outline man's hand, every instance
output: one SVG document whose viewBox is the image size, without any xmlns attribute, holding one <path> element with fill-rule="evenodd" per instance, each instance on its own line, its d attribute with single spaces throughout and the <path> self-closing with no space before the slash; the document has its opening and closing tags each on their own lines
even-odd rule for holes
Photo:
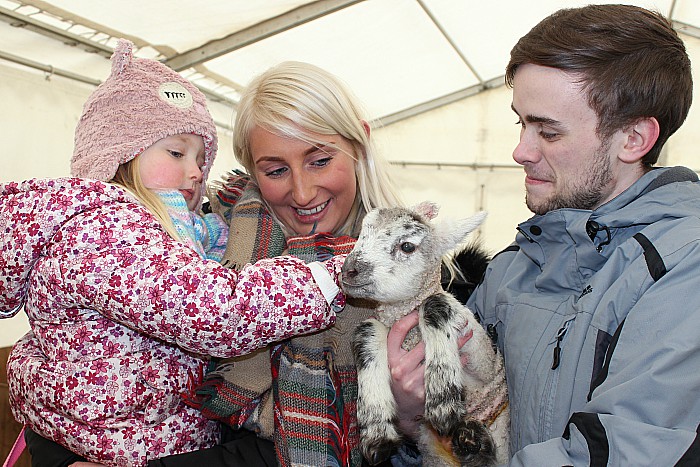
<svg viewBox="0 0 700 467">
<path fill-rule="evenodd" d="M 402 344 L 408 333 L 412 328 L 418 325 L 418 312 L 414 311 L 396 322 L 389 331 L 387 339 L 387 352 L 391 381 L 392 391 L 397 404 L 397 412 L 399 416 L 399 429 L 408 437 L 413 440 L 417 439 L 419 422 L 424 413 L 425 399 L 425 344 L 421 342 L 409 352 L 402 348 Z M 457 341 L 460 349 L 472 336 L 471 331 Z M 463 367 L 467 362 L 467 354 L 461 354 Z"/>
<path fill-rule="evenodd" d="M 394 324 L 388 333 L 387 342 L 387 352 L 389 368 L 392 380 L 391 384 L 393 394 L 397 404 L 397 412 L 399 416 L 399 429 L 408 437 L 415 440 L 417 436 L 418 423 L 424 412 L 425 399 L 424 368 L 423 361 L 425 357 L 425 346 L 422 341 L 410 351 L 403 350 L 402 344 L 408 332 L 414 327 L 418 325 L 418 312 L 414 311 Z"/>
</svg>

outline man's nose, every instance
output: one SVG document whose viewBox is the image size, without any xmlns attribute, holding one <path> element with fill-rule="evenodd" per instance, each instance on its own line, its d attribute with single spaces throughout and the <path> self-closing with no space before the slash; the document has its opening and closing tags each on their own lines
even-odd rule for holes
<svg viewBox="0 0 700 467">
<path fill-rule="evenodd" d="M 533 141 L 531 136 L 524 131 L 520 136 L 520 140 L 514 149 L 512 155 L 515 162 L 522 165 L 529 163 L 533 163 L 539 161 L 540 153 L 538 145 Z"/>
</svg>

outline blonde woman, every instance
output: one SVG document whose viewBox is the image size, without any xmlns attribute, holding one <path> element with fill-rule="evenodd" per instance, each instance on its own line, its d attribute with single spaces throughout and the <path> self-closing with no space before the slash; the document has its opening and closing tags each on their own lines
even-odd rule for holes
<svg viewBox="0 0 700 467">
<path fill-rule="evenodd" d="M 231 228 L 223 263 L 236 268 L 258 259 L 290 254 L 310 262 L 351 251 L 365 214 L 373 208 L 402 205 L 387 170 L 387 163 L 375 152 L 366 115 L 349 89 L 333 74 L 307 63 L 284 62 L 256 77 L 243 94 L 238 108 L 234 132 L 234 152 L 247 173 L 232 173 L 210 196 L 213 211 L 224 215 Z M 302 338 L 292 338 L 252 357 L 221 362 L 194 395 L 194 403 L 210 418 L 222 421 L 227 428 L 223 445 L 209 451 L 162 459 L 152 465 L 177 466 L 200 462 L 210 465 L 328 465 L 359 466 L 365 463 L 359 450 L 356 414 L 357 378 L 349 341 L 354 327 L 373 312 L 370 306 L 352 302 L 329 330 Z M 397 385 L 401 409 L 422 403 L 422 374 L 420 353 L 395 352 L 394 361 L 409 361 L 421 376 L 407 370 Z M 411 317 L 400 326 L 395 341 L 401 341 L 413 323 Z"/>
<path fill-rule="evenodd" d="M 263 73 L 253 80 L 243 95 L 238 107 L 234 133 L 234 153 L 249 175 L 233 174 L 211 195 L 213 211 L 223 215 L 229 223 L 231 231 L 223 261 L 235 269 L 258 259 L 288 254 L 310 261 L 349 252 L 359 232 L 362 219 L 371 208 L 400 205 L 401 201 L 389 177 L 386 162 L 376 155 L 365 114 L 348 88 L 335 76 L 313 65 L 296 62 L 285 62 Z M 372 313 L 370 307 L 352 306 L 332 330 L 301 339 L 290 339 L 254 357 L 224 364 L 208 376 L 207 384 L 198 390 L 198 399 L 205 414 L 232 427 L 257 433 L 256 445 L 267 439 L 269 453 L 274 443 L 275 453 L 269 464 L 361 465 L 355 410 L 357 380 L 350 345 L 351 331 Z"/>
</svg>

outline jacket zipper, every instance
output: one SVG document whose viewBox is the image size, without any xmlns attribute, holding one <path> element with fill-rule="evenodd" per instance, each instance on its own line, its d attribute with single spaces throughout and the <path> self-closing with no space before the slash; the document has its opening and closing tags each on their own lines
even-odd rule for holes
<svg viewBox="0 0 700 467">
<path fill-rule="evenodd" d="M 561 343 L 575 317 L 573 317 L 564 322 L 560 329 L 557 331 L 551 369 L 547 374 L 545 385 L 542 394 L 540 402 L 540 420 L 545 421 L 539 425 L 538 432 L 538 440 L 541 442 L 551 438 L 549 430 L 551 430 L 551 422 L 553 410 L 553 404 L 555 404 L 556 394 L 558 383 L 559 373 L 556 371 L 560 364 L 561 350 Z"/>
<path fill-rule="evenodd" d="M 555 347 L 553 353 L 553 359 L 551 369 L 554 370 L 560 365 L 561 355 L 561 343 L 573 319 L 571 319 L 566 321 L 563 325 L 558 331 L 556 337 L 556 342 Z"/>
</svg>

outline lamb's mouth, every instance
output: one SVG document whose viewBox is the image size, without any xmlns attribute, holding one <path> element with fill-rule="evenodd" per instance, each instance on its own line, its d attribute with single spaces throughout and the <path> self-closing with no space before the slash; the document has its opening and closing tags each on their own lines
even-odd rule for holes
<svg viewBox="0 0 700 467">
<path fill-rule="evenodd" d="M 351 283 L 341 279 L 341 287 L 344 293 L 351 297 L 362 298 L 369 298 L 371 295 L 371 290 L 372 284 L 370 283 L 356 284 L 358 283 Z"/>
</svg>

